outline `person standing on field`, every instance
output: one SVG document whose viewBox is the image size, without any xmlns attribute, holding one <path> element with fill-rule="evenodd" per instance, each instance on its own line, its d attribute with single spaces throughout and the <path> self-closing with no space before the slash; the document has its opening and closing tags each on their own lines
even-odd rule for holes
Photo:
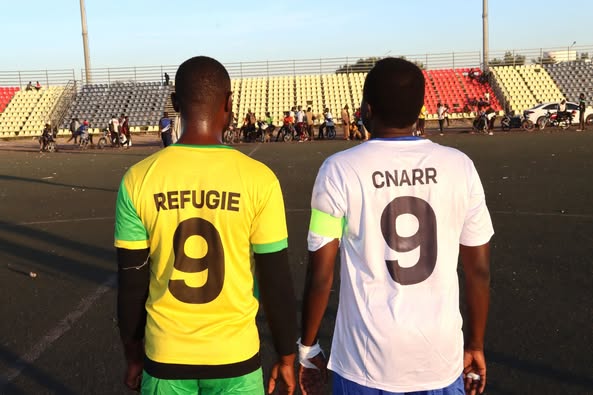
<svg viewBox="0 0 593 395">
<path fill-rule="evenodd" d="M 414 126 L 423 106 L 425 82 L 422 72 L 416 65 L 403 59 L 386 58 L 377 62 L 365 79 L 361 109 L 363 123 L 371 134 L 371 140 L 326 158 L 320 169 L 312 191 L 310 223 L 308 237 L 309 258 L 302 307 L 302 330 L 299 342 L 299 385 L 304 395 L 326 394 L 325 381 L 327 377 L 325 357 L 317 340 L 320 327 L 332 288 L 336 256 L 340 256 L 340 295 L 328 367 L 333 373 L 333 394 L 394 395 L 446 395 L 483 393 L 487 381 L 484 341 L 489 302 L 489 242 L 493 234 L 493 228 L 479 176 L 473 163 L 464 153 L 416 136 Z M 459 255 L 464 272 L 467 319 L 463 324 L 460 308 L 457 268 Z"/>
<path fill-rule="evenodd" d="M 222 143 L 223 134 L 231 121 L 232 97 L 230 77 L 222 64 L 212 58 L 201 56 L 184 61 L 175 75 L 176 92 L 171 95 L 173 106 L 180 115 L 182 132 L 177 143 L 150 156 L 131 167 L 123 177 L 117 197 L 115 225 L 115 243 L 118 266 L 118 291 L 117 304 L 119 329 L 127 364 L 124 381 L 128 388 L 150 395 L 191 394 L 227 394 L 260 395 L 265 393 L 293 394 L 296 386 L 294 367 L 296 334 L 296 306 L 287 253 L 287 229 L 283 197 L 278 179 L 267 166 Z M 254 294 L 255 284 L 253 269 L 277 354 L 265 391 L 260 356 L 260 339 L 255 319 L 260 304 Z M 253 251 L 254 269 L 250 262 Z"/>
<path fill-rule="evenodd" d="M 350 117 L 348 105 L 345 105 L 341 112 L 342 130 L 343 128 L 344 138 L 345 140 L 349 140 L 350 130 Z"/>
<path fill-rule="evenodd" d="M 579 97 L 579 126 L 579 130 L 577 131 L 585 131 L 586 126 L 585 117 L 586 104 L 585 97 L 584 93 L 581 93 Z"/>
</svg>

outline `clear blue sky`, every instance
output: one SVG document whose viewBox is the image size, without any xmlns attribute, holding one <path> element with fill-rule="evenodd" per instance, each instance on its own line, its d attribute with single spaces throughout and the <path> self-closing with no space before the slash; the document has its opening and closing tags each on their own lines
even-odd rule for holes
<svg viewBox="0 0 593 395">
<path fill-rule="evenodd" d="M 482 44 L 482 0 L 369 0 L 365 1 L 305 0 L 300 1 L 266 0 L 241 1 L 237 0 L 86 0 L 86 6 L 92 67 L 160 65 L 175 65 L 194 55 L 209 55 L 224 62 L 378 55 L 409 55 L 429 53 L 480 51 Z M 83 64 L 80 12 L 78 0 L 50 0 L 42 1 L 2 0 L 0 29 L 1 45 L 0 71 L 72 68 L 79 70 Z M 593 0 L 489 0 L 490 50 L 550 47 L 566 47 L 574 41 L 579 45 L 593 45 L 591 18 L 593 14 Z"/>
</svg>

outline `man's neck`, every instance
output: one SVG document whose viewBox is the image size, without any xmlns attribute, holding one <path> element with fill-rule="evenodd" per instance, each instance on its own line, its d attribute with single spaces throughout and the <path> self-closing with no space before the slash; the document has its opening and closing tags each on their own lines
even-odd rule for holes
<svg viewBox="0 0 593 395">
<path fill-rule="evenodd" d="M 401 128 L 378 128 L 371 132 L 371 138 L 389 138 L 408 137 L 414 135 L 412 126 L 400 129 Z"/>
</svg>

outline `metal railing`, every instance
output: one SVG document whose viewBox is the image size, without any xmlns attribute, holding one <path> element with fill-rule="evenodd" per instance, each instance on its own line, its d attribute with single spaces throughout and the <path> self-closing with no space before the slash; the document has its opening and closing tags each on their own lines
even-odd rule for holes
<svg viewBox="0 0 593 395">
<path fill-rule="evenodd" d="M 30 81 L 34 85 L 38 82 L 43 86 L 63 86 L 69 84 L 67 82 L 75 79 L 75 69 L 60 69 L 58 70 L 40 70 L 18 71 L 0 71 L 0 86 L 7 86 L 25 88 Z"/>
<path fill-rule="evenodd" d="M 359 57 L 345 57 L 310 59 L 277 60 L 227 63 L 225 65 L 232 79 L 261 77 L 268 78 L 276 76 L 318 74 L 348 73 L 369 70 L 376 61 L 385 56 L 361 56 Z M 503 65 L 538 64 L 557 61 L 574 60 L 590 61 L 593 56 L 593 45 L 570 45 L 563 47 L 524 49 L 517 49 L 490 52 L 490 66 Z M 168 74 L 173 83 L 178 65 L 162 65 L 158 66 L 144 66 L 97 68 L 90 70 L 91 83 L 110 84 L 117 82 L 145 82 L 164 81 L 164 73 Z M 84 70 L 80 70 L 78 76 L 73 69 L 58 70 L 10 71 L 0 71 L 0 86 L 15 86 L 24 87 L 30 80 L 34 85 L 37 80 L 43 85 L 66 85 L 69 81 L 77 79 L 86 84 Z M 472 52 L 451 52 L 401 55 L 407 59 L 426 69 L 476 68 L 483 67 L 481 51 Z M 401 56 L 395 54 L 389 56 Z"/>
<path fill-rule="evenodd" d="M 66 85 L 64 90 L 58 99 L 54 108 L 48 116 L 44 121 L 44 123 L 49 123 L 53 126 L 61 127 L 64 121 L 64 119 L 73 101 L 76 96 L 78 83 L 74 80 L 70 80 Z"/>
</svg>

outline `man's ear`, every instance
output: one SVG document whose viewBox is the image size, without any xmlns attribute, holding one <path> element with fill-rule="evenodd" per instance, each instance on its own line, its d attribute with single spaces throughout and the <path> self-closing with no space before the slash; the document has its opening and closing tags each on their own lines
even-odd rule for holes
<svg viewBox="0 0 593 395">
<path fill-rule="evenodd" d="M 171 94 L 171 99 L 173 107 L 175 111 L 175 112 L 179 113 L 180 112 L 179 107 L 178 101 L 177 100 L 176 93 L 174 92 L 172 93 Z"/>
<path fill-rule="evenodd" d="M 232 110 L 232 96 L 233 92 L 228 92 L 227 95 L 227 97 L 225 105 L 225 112 L 226 112 L 230 113 Z"/>
<path fill-rule="evenodd" d="M 361 104 L 361 115 L 363 122 L 364 127 L 369 131 L 373 130 L 372 129 L 372 117 L 373 119 L 372 109 L 371 105 L 367 102 L 363 100 Z"/>
<path fill-rule="evenodd" d="M 371 105 L 366 102 L 363 102 L 362 105 L 365 106 L 366 112 L 366 116 L 368 119 L 372 119 L 372 109 Z"/>
</svg>

